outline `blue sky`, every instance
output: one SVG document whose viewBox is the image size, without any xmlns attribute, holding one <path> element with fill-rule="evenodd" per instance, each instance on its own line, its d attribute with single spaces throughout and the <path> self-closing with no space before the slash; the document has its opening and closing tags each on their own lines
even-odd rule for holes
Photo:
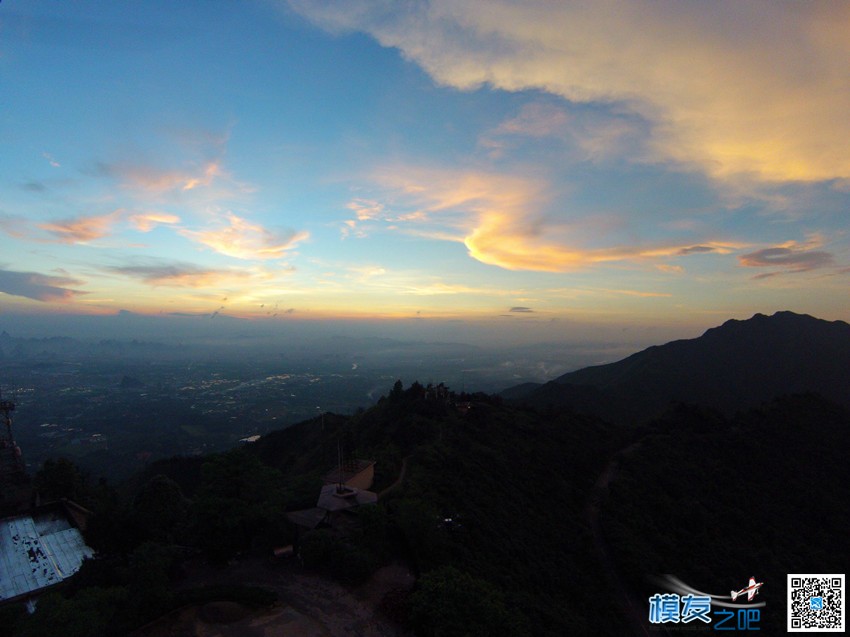
<svg viewBox="0 0 850 637">
<path fill-rule="evenodd" d="M 850 172 L 850 5 L 842 3 L 520 2 L 203 1 L 126 3 L 6 1 L 0 5 L 0 314 L 68 314 L 228 315 L 256 321 L 412 319 L 499 325 L 503 333 L 552 338 L 552 324 L 711 326 L 725 319 L 785 309 L 848 320 Z"/>
</svg>

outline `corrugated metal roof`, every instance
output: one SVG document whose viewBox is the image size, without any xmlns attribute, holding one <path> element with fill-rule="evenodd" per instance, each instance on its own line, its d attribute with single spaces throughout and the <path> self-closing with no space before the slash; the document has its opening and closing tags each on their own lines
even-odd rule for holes
<svg viewBox="0 0 850 637">
<path fill-rule="evenodd" d="M 85 543 L 79 531 L 58 513 L 46 513 L 34 516 L 22 515 L 0 520 L 0 600 L 11 599 L 58 583 L 77 572 L 84 558 L 93 556 L 93 551 Z"/>
</svg>

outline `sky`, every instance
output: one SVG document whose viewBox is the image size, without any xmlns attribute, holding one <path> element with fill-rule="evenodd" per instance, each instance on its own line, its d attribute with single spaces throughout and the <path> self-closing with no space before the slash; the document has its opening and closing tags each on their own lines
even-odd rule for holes
<svg viewBox="0 0 850 637">
<path fill-rule="evenodd" d="M 457 325 L 474 326 L 502 341 L 557 339 L 571 331 L 665 325 L 678 334 L 754 314 L 790 310 L 833 320 L 850 320 L 847 289 L 850 282 L 850 2 L 481 1 L 148 0 L 144 2 L 3 0 L 0 14 L 0 317 L 140 314 L 213 320 L 223 316 L 272 325 L 297 321 L 365 321 L 389 327 L 429 325 L 432 334 L 448 339 Z"/>
</svg>

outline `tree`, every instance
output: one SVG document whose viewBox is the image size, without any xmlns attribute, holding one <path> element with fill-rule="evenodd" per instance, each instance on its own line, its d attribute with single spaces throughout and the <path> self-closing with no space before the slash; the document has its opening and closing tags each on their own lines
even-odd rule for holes
<svg viewBox="0 0 850 637">
<path fill-rule="evenodd" d="M 73 462 L 65 458 L 60 458 L 56 460 L 50 459 L 45 461 L 42 467 L 36 474 L 34 479 L 35 485 L 42 498 L 49 501 L 65 498 L 72 500 L 81 499 L 85 494 L 86 478 Z"/>
<path fill-rule="evenodd" d="M 403 385 L 401 380 L 397 380 L 394 384 L 392 389 L 389 395 L 390 401 L 398 401 L 403 397 L 404 393 Z"/>
<path fill-rule="evenodd" d="M 133 504 L 134 514 L 138 527 L 147 538 L 155 541 L 167 543 L 173 542 L 179 535 L 187 521 L 189 502 L 184 496 L 178 484 L 166 476 L 160 474 L 154 477 L 144 485 L 137 495 Z"/>
<path fill-rule="evenodd" d="M 172 597 L 169 584 L 169 576 L 175 557 L 173 549 L 153 542 L 145 542 L 133 551 L 128 560 L 130 574 L 129 591 L 131 606 L 135 611 L 138 618 L 141 622 L 148 621 L 158 616 L 167 610 L 170 604 Z"/>
<path fill-rule="evenodd" d="M 262 463 L 257 457 L 243 449 L 239 448 L 213 457 L 202 467 L 202 483 L 192 508 L 195 529 L 193 534 L 210 559 L 217 562 L 225 562 L 241 550 L 246 550 L 258 545 L 269 546 L 279 539 L 286 527 L 285 518 L 285 503 L 287 494 L 280 472 Z"/>
<path fill-rule="evenodd" d="M 104 588 L 94 587 L 83 590 L 72 599 L 67 599 L 55 592 L 48 592 L 39 599 L 36 613 L 24 621 L 18 634 L 22 637 L 40 637 L 46 635 L 61 635 L 65 637 L 90 637 L 94 635 L 114 634 L 110 629 L 116 608 L 124 604 L 127 598 L 127 590 L 122 588 Z"/>
<path fill-rule="evenodd" d="M 483 637 L 502 634 L 519 636 L 528 634 L 527 618 L 517 611 L 510 611 L 506 606 L 503 595 L 487 581 L 472 576 L 451 566 L 445 566 L 425 574 L 420 580 L 418 588 L 411 597 L 411 620 L 417 635 L 424 637 Z"/>
</svg>

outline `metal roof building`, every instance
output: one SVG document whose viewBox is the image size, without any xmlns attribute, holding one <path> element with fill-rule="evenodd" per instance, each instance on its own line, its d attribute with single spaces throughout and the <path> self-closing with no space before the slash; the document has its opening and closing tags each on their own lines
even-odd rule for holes
<svg viewBox="0 0 850 637">
<path fill-rule="evenodd" d="M 59 583 L 77 572 L 85 558 L 93 556 L 93 550 L 87 546 L 79 530 L 71 524 L 64 510 L 60 507 L 51 507 L 28 515 L 17 515 L 0 520 L 0 603 L 27 596 Z"/>
</svg>

